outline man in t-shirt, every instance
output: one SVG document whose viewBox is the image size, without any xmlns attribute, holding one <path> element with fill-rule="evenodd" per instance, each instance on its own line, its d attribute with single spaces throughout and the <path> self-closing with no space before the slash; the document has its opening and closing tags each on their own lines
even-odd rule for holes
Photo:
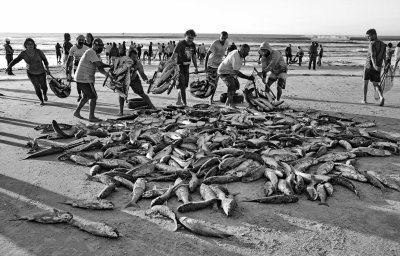
<svg viewBox="0 0 400 256">
<path fill-rule="evenodd" d="M 384 101 L 383 92 L 379 86 L 380 80 L 380 74 L 382 69 L 383 63 L 386 65 L 386 58 L 385 60 L 386 52 L 386 45 L 382 41 L 378 39 L 376 29 L 369 29 L 366 33 L 367 38 L 369 42 L 367 56 L 365 65 L 364 70 L 364 84 L 363 88 L 364 96 L 362 103 L 367 104 L 367 98 L 368 84 L 370 80 L 373 84 L 374 88 L 377 92 L 379 96 L 380 100 L 380 106 L 384 106 Z"/>
<path fill-rule="evenodd" d="M 220 39 L 213 42 L 210 47 L 206 55 L 205 60 L 205 68 L 207 76 L 207 80 L 214 83 L 215 85 L 215 89 L 212 93 L 210 97 L 210 104 L 213 104 L 213 100 L 214 96 L 218 83 L 219 78 L 217 72 L 218 67 L 221 63 L 224 57 L 228 47 L 228 43 L 227 38 L 228 38 L 228 34 L 226 31 L 222 31 L 220 35 Z"/>
<path fill-rule="evenodd" d="M 239 50 L 235 50 L 231 51 L 225 59 L 221 63 L 218 68 L 217 72 L 222 81 L 224 81 L 228 88 L 227 93 L 227 99 L 225 104 L 228 106 L 234 106 L 233 101 L 234 92 L 240 88 L 240 84 L 237 78 L 238 77 L 249 80 L 255 80 L 253 75 L 248 76 L 239 71 L 243 62 L 243 59 L 250 53 L 250 48 L 248 44 L 243 44 Z"/>
<path fill-rule="evenodd" d="M 77 43 L 73 46 L 71 48 L 69 52 L 69 55 L 66 66 L 66 72 L 67 76 L 71 76 L 72 63 L 73 63 L 73 67 L 74 73 L 75 74 L 80 60 L 83 55 L 89 48 L 88 46 L 84 45 L 85 41 L 85 37 L 83 35 L 79 35 L 76 39 Z M 78 102 L 82 99 L 81 90 L 77 87 L 78 94 L 78 98 L 77 100 Z M 71 80 L 72 78 L 73 77 L 69 78 Z"/>
<path fill-rule="evenodd" d="M 196 52 L 196 46 L 194 42 L 193 43 L 194 39 L 197 35 L 194 30 L 190 29 L 185 32 L 185 40 L 179 41 L 174 50 L 173 54 L 171 58 L 179 65 L 180 74 L 179 75 L 179 81 L 178 88 L 180 89 L 180 93 L 178 95 L 177 105 L 182 105 L 183 100 L 183 105 L 187 106 L 186 95 L 186 89 L 189 83 L 189 66 L 192 61 L 195 68 L 195 73 L 198 73 L 197 65 Z"/>
<path fill-rule="evenodd" d="M 69 54 L 69 51 L 72 46 L 73 46 L 71 42 L 70 43 L 71 37 L 69 33 L 65 33 L 64 36 L 64 41 L 63 45 L 64 55 L 63 63 L 66 64 Z"/>
<path fill-rule="evenodd" d="M 95 73 L 97 68 L 101 74 L 107 75 L 107 73 L 104 69 L 105 67 L 109 67 L 109 65 L 105 64 L 101 61 L 100 54 L 103 51 L 104 45 L 101 39 L 97 38 L 93 42 L 93 46 L 84 53 L 79 62 L 74 78 L 77 83 L 78 88 L 82 90 L 83 94 L 83 97 L 79 103 L 77 108 L 74 113 L 74 116 L 82 119 L 83 117 L 79 114 L 82 108 L 90 99 L 89 116 L 89 121 L 94 122 L 101 121 L 101 119 L 98 119 L 94 114 L 96 106 L 97 94 L 94 86 L 95 82 Z"/>
</svg>

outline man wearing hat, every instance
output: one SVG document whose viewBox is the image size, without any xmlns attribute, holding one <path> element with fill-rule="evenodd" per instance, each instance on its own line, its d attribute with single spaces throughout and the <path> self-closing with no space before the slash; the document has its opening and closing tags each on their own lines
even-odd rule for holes
<svg viewBox="0 0 400 256">
<path fill-rule="evenodd" d="M 69 52 L 69 54 L 66 66 L 66 72 L 68 77 L 68 74 L 71 75 L 72 63 L 73 62 L 74 73 L 75 75 L 80 60 L 83 55 L 89 48 L 88 46 L 84 45 L 85 41 L 85 37 L 83 35 L 79 35 L 76 39 L 77 43 L 73 46 L 71 48 Z M 77 99 L 78 103 L 82 97 L 81 94 L 81 90 L 78 89 L 78 101 Z"/>
<path fill-rule="evenodd" d="M 89 116 L 89 121 L 94 122 L 102 121 L 99 119 L 94 115 L 97 99 L 97 94 L 94 86 L 95 82 L 95 73 L 97 68 L 101 74 L 107 75 L 107 73 L 104 69 L 105 67 L 109 67 L 109 65 L 105 64 L 101 61 L 100 54 L 103 51 L 104 45 L 101 39 L 97 38 L 93 42 L 93 46 L 86 51 L 81 58 L 78 65 L 74 78 L 77 83 L 78 90 L 81 90 L 83 93 L 83 97 L 80 101 L 77 108 L 74 113 L 74 116 L 82 119 L 83 117 L 79 114 L 82 108 L 90 99 Z M 70 73 L 67 73 L 67 77 L 71 78 Z"/>
<path fill-rule="evenodd" d="M 287 76 L 287 65 L 283 57 L 279 51 L 273 49 L 267 42 L 263 42 L 260 46 L 260 51 L 262 68 L 262 72 L 263 82 L 266 84 L 265 91 L 269 91 L 272 84 L 277 80 L 277 101 L 279 101 L 281 97 L 282 93 L 282 89 L 285 89 L 286 82 Z M 266 76 L 268 72 L 271 72 L 268 78 L 267 82 L 265 82 Z"/>
<path fill-rule="evenodd" d="M 13 59 L 13 55 L 14 51 L 12 47 L 11 48 L 10 39 L 6 37 L 4 46 L 5 52 L 5 54 L 7 62 L 7 67 Z M 8 73 L 8 75 L 16 75 L 12 72 L 11 68 Z"/>
</svg>

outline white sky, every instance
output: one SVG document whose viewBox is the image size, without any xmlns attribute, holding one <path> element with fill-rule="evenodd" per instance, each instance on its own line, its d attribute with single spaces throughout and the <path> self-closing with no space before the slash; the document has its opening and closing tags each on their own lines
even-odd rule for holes
<svg viewBox="0 0 400 256">
<path fill-rule="evenodd" d="M 400 0 L 278 0 L 173 0 L 109 0 L 105 1 L 77 0 L 54 1 L 48 0 L 19 0 L 15 1 L 2 1 L 1 6 L 2 12 L 0 16 L 1 32 L 15 32 L 84 33 L 88 32 L 95 33 L 182 33 L 191 27 L 198 33 L 218 33 L 225 30 L 231 33 L 277 34 L 364 35 L 366 30 L 370 28 L 375 28 L 379 35 L 387 35 L 400 36 Z"/>
</svg>

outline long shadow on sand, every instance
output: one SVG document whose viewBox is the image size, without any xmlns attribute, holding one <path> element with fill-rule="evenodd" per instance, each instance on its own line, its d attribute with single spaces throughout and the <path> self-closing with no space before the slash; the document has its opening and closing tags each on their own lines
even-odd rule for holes
<svg viewBox="0 0 400 256">
<path fill-rule="evenodd" d="M 120 211 L 118 209 L 111 211 L 88 211 L 70 207 L 59 203 L 71 199 L 55 192 L 0 174 L 0 189 L 6 190 L 26 196 L 31 199 L 44 203 L 49 206 L 67 211 L 89 220 L 105 222 L 117 227 L 122 236 L 119 240 L 114 240 L 96 237 L 69 226 L 63 225 L 47 225 L 25 222 L 8 222 L 16 215 L 24 215 L 36 212 L 41 210 L 33 206 L 20 201 L 4 193 L 0 193 L 0 203 L 7 206 L 0 214 L 0 226 L 1 234 L 18 247 L 35 255 L 49 255 L 53 251 L 63 251 L 62 255 L 122 255 L 128 253 L 131 255 L 239 255 L 220 247 L 211 239 L 205 238 L 203 244 L 190 237 L 181 235 L 181 231 L 174 233 L 161 228 L 156 224 Z M 111 196 L 111 200 L 116 199 Z"/>
<path fill-rule="evenodd" d="M 4 120 L 11 121 L 15 122 L 28 124 L 38 126 L 36 125 L 40 125 L 40 123 L 30 121 L 26 120 L 18 119 L 7 117 L 0 117 L 0 121 L 2 119 Z"/>
</svg>

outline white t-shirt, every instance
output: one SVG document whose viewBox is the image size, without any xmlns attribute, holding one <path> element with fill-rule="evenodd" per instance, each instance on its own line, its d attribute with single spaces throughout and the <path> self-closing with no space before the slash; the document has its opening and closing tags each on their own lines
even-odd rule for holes
<svg viewBox="0 0 400 256">
<path fill-rule="evenodd" d="M 222 61 L 226 51 L 229 45 L 228 41 L 225 41 L 224 45 L 221 45 L 220 40 L 215 40 L 210 47 L 209 51 L 211 52 L 208 59 L 208 65 L 209 67 L 218 68 L 218 67 Z"/>
<path fill-rule="evenodd" d="M 80 61 L 74 78 L 76 82 L 83 83 L 94 83 L 95 81 L 95 74 L 97 67 L 95 63 L 95 62 L 100 61 L 101 61 L 100 56 L 96 54 L 96 52 L 91 48 L 89 48 L 83 55 Z"/>
<path fill-rule="evenodd" d="M 244 59 L 240 57 L 238 50 L 231 51 L 228 55 L 221 63 L 218 67 L 217 73 L 220 74 L 224 74 L 235 75 L 235 72 L 233 71 L 237 71 L 240 70 L 243 60 Z"/>
<path fill-rule="evenodd" d="M 80 50 L 76 45 L 73 45 L 70 50 L 68 55 L 73 57 L 74 68 L 76 68 L 77 67 L 80 60 L 83 55 L 89 48 L 89 47 L 85 45 L 84 44 Z"/>
</svg>

